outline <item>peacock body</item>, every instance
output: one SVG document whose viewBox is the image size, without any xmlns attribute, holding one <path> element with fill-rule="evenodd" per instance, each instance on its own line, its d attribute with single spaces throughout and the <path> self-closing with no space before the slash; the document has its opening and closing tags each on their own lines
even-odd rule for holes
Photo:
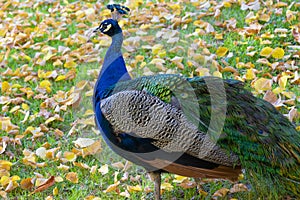
<svg viewBox="0 0 300 200">
<path fill-rule="evenodd" d="M 94 92 L 93 102 L 96 118 L 96 122 L 106 142 L 116 153 L 133 162 L 144 167 L 152 173 L 169 172 L 185 176 L 194 177 L 224 178 L 232 180 L 236 180 L 240 173 L 242 168 L 245 169 L 246 176 L 250 181 L 256 196 L 263 198 L 282 198 L 288 195 L 300 198 L 300 139 L 300 135 L 295 129 L 293 125 L 269 103 L 261 99 L 255 97 L 243 87 L 243 83 L 235 80 L 225 80 L 215 77 L 199 77 L 189 78 L 178 75 L 159 75 L 142 77 L 132 80 L 127 71 L 121 51 L 123 38 L 121 29 L 116 20 L 111 19 L 103 21 L 97 30 L 112 37 L 112 43 L 107 52 Z M 156 199 L 160 193 L 156 191 Z M 160 190 L 157 184 L 155 190 Z"/>
</svg>

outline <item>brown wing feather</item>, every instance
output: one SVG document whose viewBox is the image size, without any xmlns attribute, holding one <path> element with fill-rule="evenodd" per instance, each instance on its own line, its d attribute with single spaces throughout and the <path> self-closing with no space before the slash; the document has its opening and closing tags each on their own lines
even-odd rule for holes
<svg viewBox="0 0 300 200">
<path fill-rule="evenodd" d="M 243 172 L 241 172 L 241 168 L 242 167 L 238 166 L 235 168 L 224 166 L 221 165 L 217 167 L 212 169 L 208 169 L 200 168 L 173 163 L 168 161 L 159 159 L 151 160 L 145 160 L 141 158 L 137 158 L 142 161 L 147 163 L 152 166 L 159 169 L 163 169 L 165 171 L 179 175 L 188 177 L 201 178 L 218 178 L 227 179 L 233 181 L 237 180 L 239 175 Z"/>
</svg>

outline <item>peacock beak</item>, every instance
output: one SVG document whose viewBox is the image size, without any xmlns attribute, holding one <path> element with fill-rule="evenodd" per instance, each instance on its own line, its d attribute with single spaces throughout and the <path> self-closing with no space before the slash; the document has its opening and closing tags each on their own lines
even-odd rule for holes
<svg viewBox="0 0 300 200">
<path fill-rule="evenodd" d="M 103 27 L 102 23 L 100 26 L 93 30 L 93 33 L 101 32 L 103 31 L 101 31 Z"/>
<path fill-rule="evenodd" d="M 86 31 L 85 32 L 86 37 L 87 35 L 88 41 L 89 42 L 91 42 L 91 38 L 92 38 L 98 34 L 96 33 L 100 32 L 102 35 L 101 29 L 100 31 L 100 26 L 96 28 L 92 28 Z"/>
</svg>

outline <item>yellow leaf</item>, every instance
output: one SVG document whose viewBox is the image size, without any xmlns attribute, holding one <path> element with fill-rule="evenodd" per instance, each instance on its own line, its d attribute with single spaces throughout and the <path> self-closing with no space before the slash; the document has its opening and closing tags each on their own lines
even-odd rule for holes
<svg viewBox="0 0 300 200">
<path fill-rule="evenodd" d="M 50 51 L 48 51 L 46 55 L 45 55 L 43 59 L 44 61 L 48 61 L 50 59 L 54 56 L 56 55 L 54 54 Z"/>
<path fill-rule="evenodd" d="M 22 105 L 21 105 L 23 110 L 27 110 L 25 111 L 29 110 L 29 108 L 28 104 L 22 103 Z"/>
<path fill-rule="evenodd" d="M 153 46 L 152 48 L 152 52 L 155 56 L 156 55 L 162 50 L 164 46 L 160 44 L 157 44 Z"/>
<path fill-rule="evenodd" d="M 51 83 L 51 82 L 47 80 L 44 80 L 40 82 L 40 87 L 45 88 L 48 93 L 51 92 L 51 87 L 50 89 Z"/>
<path fill-rule="evenodd" d="M 2 82 L 1 89 L 2 93 L 3 93 L 7 92 L 10 88 L 10 86 L 8 82 L 7 81 L 3 81 L 5 82 Z"/>
<path fill-rule="evenodd" d="M 272 88 L 272 80 L 264 78 L 259 78 L 259 79 L 255 81 L 254 86 L 254 88 L 258 91 L 264 91 L 271 90 Z"/>
<path fill-rule="evenodd" d="M 284 89 L 286 86 L 288 77 L 286 76 L 282 76 L 281 78 L 280 76 L 279 83 L 280 88 Z"/>
<path fill-rule="evenodd" d="M 16 175 L 15 175 L 11 177 L 12 182 L 13 181 L 17 181 L 22 179 L 18 176 Z"/>
<path fill-rule="evenodd" d="M 69 172 L 68 174 L 67 172 L 66 178 L 67 180 L 73 183 L 78 183 L 78 177 L 77 173 L 73 172 Z"/>
<path fill-rule="evenodd" d="M 223 38 L 223 34 L 221 33 L 219 34 L 215 34 L 215 39 L 222 40 Z"/>
<path fill-rule="evenodd" d="M 253 69 L 247 69 L 246 76 L 245 74 L 246 80 L 253 80 L 256 76 Z"/>
<path fill-rule="evenodd" d="M 186 180 L 187 180 L 187 177 L 178 175 L 175 175 L 175 180 L 172 181 L 175 183 L 181 183 Z"/>
<path fill-rule="evenodd" d="M 279 59 L 283 58 L 285 53 L 283 49 L 282 48 L 278 48 L 278 47 L 274 49 L 272 53 L 272 57 L 278 59 Z"/>
<path fill-rule="evenodd" d="M 230 8 L 232 4 L 230 2 L 224 1 L 226 2 L 223 2 L 224 7 L 226 8 Z"/>
<path fill-rule="evenodd" d="M 64 75 L 59 75 L 55 80 L 55 81 L 59 81 L 67 79 L 66 78 L 66 76 Z"/>
<path fill-rule="evenodd" d="M 87 116 L 94 115 L 94 111 L 90 109 L 86 110 L 86 111 L 83 116 Z"/>
<path fill-rule="evenodd" d="M 222 78 L 222 73 L 218 71 L 214 71 L 216 72 L 213 72 L 213 76 L 217 77 Z"/>
<path fill-rule="evenodd" d="M 272 54 L 273 50 L 271 47 L 266 47 L 262 49 L 260 53 L 261 56 L 268 57 Z"/>
<path fill-rule="evenodd" d="M 10 168 L 13 164 L 11 162 L 4 160 L 0 160 L 0 169 L 10 170 Z"/>
<path fill-rule="evenodd" d="M 296 96 L 293 92 L 289 92 L 283 91 L 281 93 L 286 97 L 289 99 L 295 98 Z"/>
<path fill-rule="evenodd" d="M 74 68 L 78 65 L 73 61 L 67 61 L 64 65 L 65 68 Z"/>
<path fill-rule="evenodd" d="M 128 184 L 127 189 L 130 193 L 133 192 L 141 192 L 142 190 L 141 186 L 139 185 L 133 186 L 129 186 Z"/>
<path fill-rule="evenodd" d="M 54 121 L 55 120 L 57 119 L 55 117 L 51 117 L 49 118 L 45 121 L 45 123 L 46 125 Z"/>
<path fill-rule="evenodd" d="M 63 178 L 61 176 L 57 176 L 56 178 L 55 176 L 55 182 L 59 182 L 57 183 L 62 182 L 63 182 Z"/>
<path fill-rule="evenodd" d="M 62 60 L 57 59 L 59 60 L 56 60 L 53 64 L 53 66 L 60 66 L 64 64 L 60 61 Z"/>
<path fill-rule="evenodd" d="M 163 57 L 167 56 L 166 55 L 166 51 L 164 50 L 160 50 L 157 55 L 162 58 Z"/>
<path fill-rule="evenodd" d="M 67 161 L 71 162 L 75 161 L 77 157 L 75 153 L 71 152 L 64 152 L 63 157 L 64 155 L 64 157 Z"/>
<path fill-rule="evenodd" d="M 140 185 L 132 186 L 127 185 L 127 190 L 130 192 L 141 192 L 142 190 L 141 186 Z"/>
<path fill-rule="evenodd" d="M 220 57 L 224 57 L 228 51 L 228 48 L 224 47 L 219 47 L 216 52 L 216 55 Z"/>
<path fill-rule="evenodd" d="M 13 113 L 20 109 L 20 106 L 16 106 L 14 107 L 8 112 Z"/>
<path fill-rule="evenodd" d="M 91 195 L 90 195 L 86 197 L 85 196 L 84 200 L 101 200 L 101 198 Z"/>
<path fill-rule="evenodd" d="M 7 176 L 2 176 L 0 180 L 0 184 L 4 187 L 9 184 L 10 180 L 11 179 Z"/>
<path fill-rule="evenodd" d="M 108 187 L 104 192 L 104 193 L 108 193 L 116 190 L 118 186 L 120 183 L 119 181 L 113 184 L 108 186 Z"/>
<path fill-rule="evenodd" d="M 13 88 L 20 88 L 23 87 L 19 84 L 14 84 L 10 87 Z"/>
<path fill-rule="evenodd" d="M 58 189 L 56 186 L 53 190 L 53 194 L 54 196 L 58 195 L 59 190 Z"/>
<path fill-rule="evenodd" d="M 86 97 L 90 97 L 93 96 L 94 91 L 92 90 L 94 89 L 87 91 L 85 94 Z"/>
<path fill-rule="evenodd" d="M 166 182 L 165 182 L 161 184 L 161 189 L 164 190 L 170 191 L 174 188 L 173 187 L 170 183 Z"/>
</svg>

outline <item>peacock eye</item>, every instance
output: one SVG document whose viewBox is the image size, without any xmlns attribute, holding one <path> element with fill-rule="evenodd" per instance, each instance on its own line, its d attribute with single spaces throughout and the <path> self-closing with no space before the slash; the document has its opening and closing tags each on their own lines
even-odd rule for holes
<svg viewBox="0 0 300 200">
<path fill-rule="evenodd" d="M 110 24 L 108 24 L 103 31 L 104 32 L 108 32 L 110 29 L 112 25 Z"/>
</svg>

